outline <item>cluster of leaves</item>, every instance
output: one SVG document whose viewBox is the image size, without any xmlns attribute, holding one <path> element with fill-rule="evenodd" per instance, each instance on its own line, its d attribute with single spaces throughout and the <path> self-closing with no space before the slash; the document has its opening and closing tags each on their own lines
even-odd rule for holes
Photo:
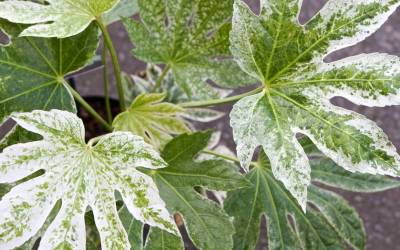
<svg viewBox="0 0 400 250">
<path fill-rule="evenodd" d="M 331 52 L 360 42 L 382 25 L 400 4 L 400 0 L 330 0 L 308 23 L 300 24 L 298 18 L 302 0 L 260 0 L 260 13 L 255 15 L 242 0 L 61 0 L 31 1 L 9 0 L 0 2 L 0 29 L 10 37 L 10 43 L 0 47 L 0 126 L 10 118 L 17 123 L 0 142 L 0 185 L 0 240 L 0 249 L 32 249 L 38 240 L 42 249 L 184 249 L 183 241 L 179 230 L 185 229 L 193 244 L 200 249 L 254 249 L 260 234 L 261 219 L 266 216 L 269 249 L 365 249 L 365 235 L 362 222 L 357 213 L 343 198 L 323 187 L 334 187 L 357 192 L 376 192 L 398 187 L 400 183 L 392 179 L 371 174 L 400 176 L 400 157 L 392 143 L 377 125 L 363 116 L 330 104 L 330 97 L 342 96 L 357 104 L 380 106 L 400 104 L 400 58 L 385 54 L 364 54 L 328 63 L 323 60 Z M 66 77 L 91 63 L 99 44 L 99 27 L 108 43 L 108 34 L 104 26 L 121 18 L 134 45 L 133 56 L 149 64 L 144 77 L 125 75 L 120 87 L 120 99 L 132 104 L 112 121 L 110 133 L 84 142 L 84 124 L 77 116 L 76 102 L 85 102 L 66 81 Z M 208 107 L 237 100 L 230 117 L 238 158 L 213 148 L 211 132 L 194 132 L 190 121 L 210 122 L 222 116 Z M 241 95 L 225 98 L 230 89 L 248 85 L 258 83 L 261 87 Z M 136 10 L 140 10 L 140 21 L 128 19 Z M 258 161 L 252 162 L 254 150 L 261 145 Z M 239 163 L 245 172 L 241 173 L 235 163 Z M 115 60 L 112 46 L 106 45 Z M 299 141 L 298 133 L 306 136 Z"/>
</svg>

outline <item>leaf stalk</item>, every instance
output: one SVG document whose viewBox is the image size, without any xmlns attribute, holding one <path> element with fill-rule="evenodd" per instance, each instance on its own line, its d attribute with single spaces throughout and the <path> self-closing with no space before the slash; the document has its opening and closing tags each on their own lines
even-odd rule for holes
<svg viewBox="0 0 400 250">
<path fill-rule="evenodd" d="M 238 158 L 230 156 L 214 151 L 206 149 L 202 151 L 203 153 L 215 156 L 229 161 L 233 161 L 232 162 L 240 164 L 240 160 Z"/>
<path fill-rule="evenodd" d="M 103 79 L 104 93 L 104 97 L 106 110 L 108 123 L 111 124 L 113 120 L 113 116 L 112 116 L 110 100 L 109 91 L 110 91 L 109 84 L 108 72 L 107 63 L 107 50 L 104 44 L 104 47 L 102 51 L 102 63 L 104 68 L 103 69 Z"/>
<path fill-rule="evenodd" d="M 110 53 L 114 69 L 116 83 L 119 97 L 119 100 L 121 111 L 125 111 L 126 109 L 125 97 L 123 84 L 122 83 L 122 76 L 121 67 L 119 63 L 118 55 L 117 54 L 110 35 L 108 31 L 101 18 L 97 18 L 96 21 L 103 34 L 104 40 L 107 47 Z"/>
<path fill-rule="evenodd" d="M 157 92 L 161 87 L 164 80 L 170 70 L 170 66 L 168 64 L 163 70 L 154 87 L 153 92 Z"/>
<path fill-rule="evenodd" d="M 64 85 L 66 86 L 73 96 L 76 101 L 88 112 L 106 129 L 111 132 L 113 130 L 111 126 L 92 108 L 76 90 L 72 88 L 69 84 L 64 81 Z"/>
<path fill-rule="evenodd" d="M 217 99 L 201 101 L 189 102 L 178 104 L 183 108 L 194 108 L 207 107 L 221 105 L 232 103 L 236 102 L 245 97 L 253 95 L 262 92 L 264 89 L 264 87 L 260 87 L 258 88 L 253 90 L 242 94 L 229 97 L 221 99 Z"/>
</svg>

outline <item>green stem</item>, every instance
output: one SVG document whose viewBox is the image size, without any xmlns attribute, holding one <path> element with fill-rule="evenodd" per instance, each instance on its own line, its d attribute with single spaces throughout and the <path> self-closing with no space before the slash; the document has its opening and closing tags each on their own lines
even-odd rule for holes
<svg viewBox="0 0 400 250">
<path fill-rule="evenodd" d="M 170 67 L 168 64 L 163 70 L 155 85 L 153 89 L 153 92 L 156 92 L 161 86 L 170 69 Z"/>
<path fill-rule="evenodd" d="M 239 165 L 241 165 L 241 164 L 240 160 L 236 157 L 229 156 L 215 151 L 204 149 L 206 150 L 202 150 L 203 153 L 215 156 L 226 160 L 231 161 Z M 251 162 L 251 166 L 257 166 L 258 163 L 256 162 Z"/>
<path fill-rule="evenodd" d="M 93 109 L 80 95 L 76 90 L 71 87 L 68 83 L 64 82 L 64 84 L 69 90 L 72 94 L 75 100 L 88 112 L 99 122 L 100 122 L 103 127 L 109 131 L 112 131 L 112 127 Z"/>
<path fill-rule="evenodd" d="M 205 150 L 202 151 L 203 153 L 215 156 L 226 160 L 234 162 L 240 164 L 240 160 L 235 157 L 233 157 L 226 155 L 220 153 L 215 151 L 205 149 Z"/>
<path fill-rule="evenodd" d="M 211 100 L 202 101 L 188 102 L 179 104 L 181 107 L 186 108 L 193 108 L 208 107 L 213 106 L 226 104 L 235 102 L 245 97 L 259 93 L 263 91 L 264 87 L 261 87 L 254 90 L 239 95 L 233 96 L 227 98 Z"/>
<path fill-rule="evenodd" d="M 125 97 L 123 84 L 122 83 L 122 75 L 118 57 L 111 38 L 106 26 L 104 24 L 101 18 L 97 18 L 96 21 L 103 34 L 105 43 L 110 53 L 113 64 L 116 82 L 119 98 L 119 100 L 121 111 L 125 111 L 126 109 Z"/>
<path fill-rule="evenodd" d="M 103 136 L 97 136 L 99 137 L 95 137 L 89 140 L 90 141 L 86 144 L 90 147 L 94 147 L 93 146 L 100 141 Z"/>
<path fill-rule="evenodd" d="M 110 124 L 112 123 L 113 119 L 111 108 L 109 92 L 110 91 L 109 86 L 108 70 L 107 65 L 107 50 L 104 43 L 104 47 L 102 51 L 102 63 L 104 68 L 103 69 L 103 78 L 104 94 L 105 104 L 108 122 Z"/>
</svg>

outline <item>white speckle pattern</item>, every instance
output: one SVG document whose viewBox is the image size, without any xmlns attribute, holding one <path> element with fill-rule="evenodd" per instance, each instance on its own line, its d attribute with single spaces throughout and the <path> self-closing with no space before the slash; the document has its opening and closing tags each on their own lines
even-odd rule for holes
<svg viewBox="0 0 400 250">
<path fill-rule="evenodd" d="M 23 31 L 20 35 L 23 36 L 50 37 L 54 37 L 63 38 L 72 36 L 81 33 L 95 18 L 112 9 L 120 0 L 46 0 L 49 4 L 47 5 L 25 1 L 0 1 L 0 17 L 15 23 L 34 24 Z"/>
<path fill-rule="evenodd" d="M 395 149 L 381 129 L 375 124 L 362 116 L 335 106 L 330 103 L 331 98 L 338 96 L 344 97 L 357 104 L 380 107 L 400 104 L 400 61 L 398 57 L 379 53 L 358 55 L 327 64 L 322 60 L 332 51 L 360 42 L 382 25 L 400 4 L 400 0 L 331 0 L 308 22 L 303 25 L 299 23 L 298 17 L 302 1 L 262 0 L 260 15 L 254 14 L 242 0 L 236 0 L 234 8 L 233 25 L 230 35 L 231 51 L 236 61 L 245 72 L 261 81 L 265 86 L 264 92 L 253 96 L 247 96 L 234 105 L 231 115 L 231 123 L 237 148 L 237 153 L 243 167 L 248 168 L 256 147 L 261 145 L 269 159 L 275 177 L 280 180 L 305 210 L 310 168 L 307 158 L 295 135 L 299 132 L 310 137 L 320 150 L 344 168 L 353 172 L 398 176 L 400 172 L 400 158 Z"/>
<path fill-rule="evenodd" d="M 244 98 L 237 103 L 231 113 L 231 126 L 233 130 L 234 139 L 237 143 L 237 148 L 238 156 L 241 161 L 241 165 L 247 170 L 251 162 L 254 150 L 261 145 L 271 162 L 272 170 L 275 177 L 284 184 L 284 185 L 297 200 L 304 212 L 306 208 L 307 196 L 307 188 L 311 181 L 309 161 L 303 149 L 296 138 L 296 131 L 292 132 L 291 124 L 283 123 L 274 110 L 277 106 L 268 102 L 266 94 L 264 92 L 256 95 Z"/>
<path fill-rule="evenodd" d="M 88 206 L 93 209 L 95 221 L 101 237 L 102 249 L 130 249 L 128 237 L 118 216 L 114 192 L 119 190 L 128 209 L 136 219 L 153 226 L 158 227 L 173 233 L 178 232 L 175 225 L 159 195 L 157 187 L 151 178 L 138 171 L 136 167 L 155 169 L 166 167 L 165 163 L 154 149 L 141 138 L 130 133 L 120 132 L 105 135 L 94 146 L 90 141 L 87 146 L 84 141 L 84 130 L 82 122 L 76 115 L 65 111 L 53 110 L 48 112 L 44 111 L 34 111 L 30 113 L 16 113 L 11 117 L 22 127 L 43 136 L 43 140 L 9 147 L 0 154 L 0 183 L 11 183 L 26 177 L 39 170 L 45 170 L 44 174 L 16 186 L 0 202 L 0 249 L 10 249 L 20 246 L 39 230 L 58 200 L 62 200 L 62 206 L 55 219 L 46 231 L 41 241 L 40 249 L 84 249 L 86 240 L 84 217 Z"/>
</svg>

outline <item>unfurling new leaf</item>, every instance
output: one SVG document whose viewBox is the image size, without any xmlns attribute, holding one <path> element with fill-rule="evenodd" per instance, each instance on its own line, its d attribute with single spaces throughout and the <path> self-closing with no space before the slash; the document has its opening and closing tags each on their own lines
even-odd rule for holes
<svg viewBox="0 0 400 250">
<path fill-rule="evenodd" d="M 30 113 L 16 113 L 12 117 L 22 127 L 30 131 L 41 135 L 43 140 L 8 147 L 0 155 L 0 183 L 12 183 L 35 173 L 40 170 L 45 170 L 44 174 L 37 176 L 14 187 L 0 200 L 0 249 L 11 249 L 19 246 L 36 234 L 43 224 L 57 202 L 62 201 L 60 210 L 42 237 L 39 249 L 85 249 L 85 235 L 84 215 L 88 206 L 92 209 L 97 228 L 100 234 L 102 249 L 131 249 L 127 234 L 119 218 L 116 206 L 115 191 L 119 192 L 129 212 L 137 219 L 145 223 L 176 233 L 175 225 L 158 193 L 158 189 L 150 177 L 138 171 L 137 167 L 156 169 L 166 167 L 166 164 L 154 150 L 139 137 L 127 132 L 119 132 L 102 136 L 94 146 L 92 142 L 84 143 L 84 128 L 81 120 L 71 113 L 63 111 L 53 110 L 48 112 L 44 111 L 34 111 Z"/>
<path fill-rule="evenodd" d="M 400 168 L 400 158 L 395 148 L 381 129 L 373 122 L 363 116 L 336 106 L 330 103 L 330 97 L 342 96 L 357 104 L 369 106 L 380 106 L 400 104 L 400 74 L 396 72 L 400 67 L 399 57 L 378 53 L 355 56 L 329 63 L 323 61 L 324 57 L 332 51 L 357 43 L 377 29 L 400 4 L 399 0 L 330 0 L 307 24 L 299 25 L 298 16 L 302 0 L 262 0 L 260 16 L 255 15 L 241 0 L 237 0 L 234 7 L 233 28 L 230 36 L 232 53 L 243 70 L 260 81 L 265 87 L 261 93 L 244 98 L 235 105 L 230 117 L 239 156 L 243 167 L 248 167 L 256 147 L 261 145 L 271 162 L 272 171 L 275 177 L 280 180 L 305 210 L 307 199 L 307 188 L 310 183 L 310 167 L 308 159 L 296 137 L 298 133 L 306 134 L 322 152 L 348 171 L 375 174 L 398 176 Z"/>
<path fill-rule="evenodd" d="M 113 127 L 118 131 L 128 131 L 145 138 L 146 141 L 158 148 L 165 146 L 166 143 L 172 139 L 172 135 L 182 134 L 190 131 L 190 130 L 184 120 L 180 117 L 183 113 L 184 109 L 176 105 L 170 103 L 162 102 L 165 98 L 167 94 L 142 94 L 135 99 L 129 109 L 116 117 L 113 123 Z"/>
</svg>

